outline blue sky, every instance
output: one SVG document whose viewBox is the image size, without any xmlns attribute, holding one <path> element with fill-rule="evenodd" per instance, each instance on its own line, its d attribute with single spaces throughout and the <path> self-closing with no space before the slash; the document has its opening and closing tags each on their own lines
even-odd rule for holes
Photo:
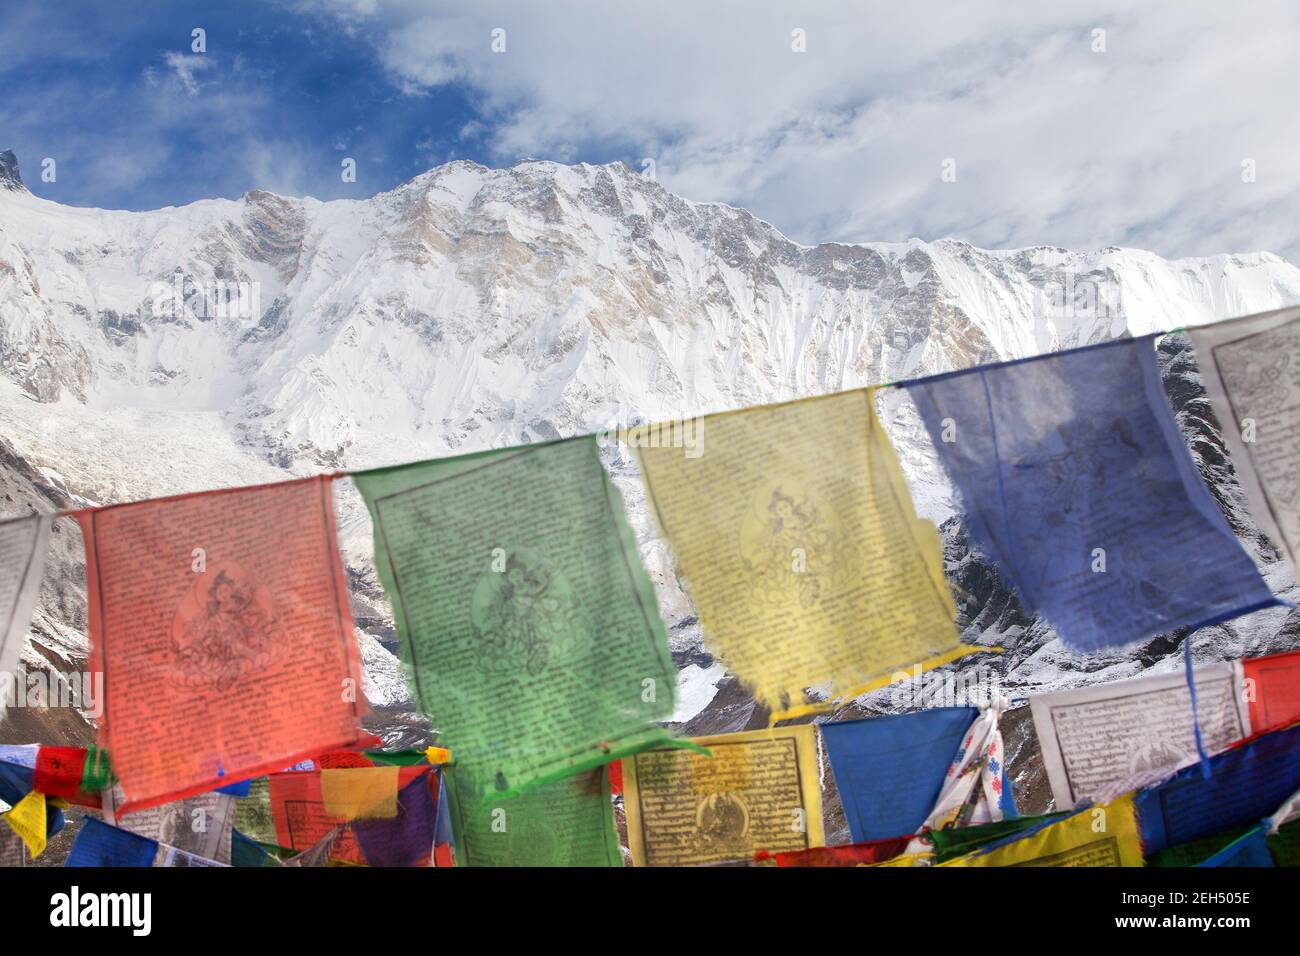
<svg viewBox="0 0 1300 956">
<path fill-rule="evenodd" d="M 883 3 L 878 0 L 663 0 L 651 4 L 610 0 L 264 0 L 260 2 L 49 2 L 6 0 L 0 10 L 0 148 L 14 148 L 33 192 L 69 204 L 140 209 L 262 189 L 326 199 L 371 196 L 445 160 L 464 158 L 503 167 L 527 155 L 566 162 L 626 160 L 686 198 L 745 206 L 802 242 L 959 238 L 993 249 L 1045 244 L 1083 249 L 1123 244 L 1173 256 L 1268 250 L 1300 262 L 1300 101 L 1295 96 L 1295 64 L 1300 57 L 1300 7 L 1289 0 L 1163 0 L 1044 4 L 1036 0 Z M 357 182 L 340 179 L 343 157 L 357 160 Z M 57 181 L 39 179 L 44 157 L 56 159 Z M 191 30 L 206 30 L 206 52 L 192 52 Z"/>
</svg>

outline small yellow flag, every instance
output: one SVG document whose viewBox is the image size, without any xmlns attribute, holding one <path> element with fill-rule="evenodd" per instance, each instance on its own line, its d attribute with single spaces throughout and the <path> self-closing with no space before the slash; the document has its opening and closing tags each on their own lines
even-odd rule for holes
<svg viewBox="0 0 1300 956">
<path fill-rule="evenodd" d="M 830 697 L 848 697 L 890 683 L 900 670 L 938 665 L 982 648 L 961 646 L 954 623 L 955 606 L 944 578 L 940 542 L 934 524 L 917 517 L 896 456 L 874 410 L 874 390 L 863 390 L 710 416 L 692 424 L 649 426 L 629 432 L 626 440 L 636 448 L 646 489 L 683 580 L 699 613 L 706 643 L 780 720 L 822 708 L 805 706 L 807 688 L 830 686 Z"/>
<path fill-rule="evenodd" d="M 3 820 L 23 840 L 32 858 L 38 857 L 46 847 L 47 813 L 45 795 L 32 791 L 25 796 L 4 815 Z"/>
<path fill-rule="evenodd" d="M 1140 836 L 1133 796 L 1129 794 L 1105 804 L 1087 808 L 988 853 L 972 853 L 947 862 L 942 866 L 975 867 L 1023 866 L 1044 867 L 1131 867 L 1144 865 Z"/>
<path fill-rule="evenodd" d="M 320 789 L 325 811 L 329 816 L 342 820 L 387 819 L 397 816 L 400 766 L 383 766 L 382 767 L 325 769 L 320 772 Z"/>
</svg>

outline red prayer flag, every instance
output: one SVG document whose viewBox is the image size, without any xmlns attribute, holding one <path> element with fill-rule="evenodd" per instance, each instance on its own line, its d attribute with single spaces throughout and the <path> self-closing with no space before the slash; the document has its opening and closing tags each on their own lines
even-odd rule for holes
<svg viewBox="0 0 1300 956">
<path fill-rule="evenodd" d="M 336 540 L 329 476 L 276 484 L 209 492 L 87 510 L 76 514 L 85 539 L 93 669 L 103 672 L 105 705 L 100 733 L 126 797 L 120 813 L 157 805 L 289 766 L 321 752 L 346 748 L 360 738 L 359 718 L 365 711 L 359 659 Z"/>
<path fill-rule="evenodd" d="M 774 853 L 760 851 L 754 858 L 759 861 L 775 860 L 777 867 L 848 867 L 885 862 L 902 854 L 913 837 L 906 836 L 847 845 L 811 848 L 806 850 Z"/>
<path fill-rule="evenodd" d="M 48 796 L 58 796 L 72 800 L 78 796 L 83 775 L 86 753 L 85 748 L 42 745 L 38 750 L 33 775 L 33 790 Z"/>
<path fill-rule="evenodd" d="M 1254 734 L 1300 721 L 1300 650 L 1258 658 L 1244 659 L 1243 666 L 1247 687 L 1253 692 L 1249 702 L 1252 730 Z"/>
</svg>

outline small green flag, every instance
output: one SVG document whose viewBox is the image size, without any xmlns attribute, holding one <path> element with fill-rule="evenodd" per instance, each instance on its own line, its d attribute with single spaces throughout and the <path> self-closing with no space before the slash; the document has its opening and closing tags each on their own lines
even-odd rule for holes
<svg viewBox="0 0 1300 956">
<path fill-rule="evenodd" d="M 457 866 L 619 867 L 623 864 L 611 802 L 608 766 L 583 772 L 509 798 L 486 797 L 454 767 L 445 772 Z"/>
<path fill-rule="evenodd" d="M 670 735 L 656 723 L 671 716 L 677 679 L 651 583 L 642 565 L 621 497 L 601 465 L 595 438 L 587 437 L 361 473 L 353 476 L 373 519 L 377 570 L 391 603 L 417 705 L 430 716 L 441 745 L 451 748 L 460 775 L 486 796 L 507 796 L 666 742 Z"/>
</svg>

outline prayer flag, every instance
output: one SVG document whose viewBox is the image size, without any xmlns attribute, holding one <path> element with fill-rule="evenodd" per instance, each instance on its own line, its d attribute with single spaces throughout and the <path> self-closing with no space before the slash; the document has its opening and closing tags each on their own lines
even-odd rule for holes
<svg viewBox="0 0 1300 956">
<path fill-rule="evenodd" d="M 1300 434 L 1295 423 L 1300 420 L 1300 308 L 1291 308 L 1191 329 L 1187 333 L 1194 344 L 1202 379 L 1222 427 L 1221 432 L 1256 524 L 1275 542 L 1296 576 L 1300 561 Z"/>
<path fill-rule="evenodd" d="M 1048 867 L 1107 867 L 1143 865 L 1142 848 L 1132 796 L 1126 795 L 1107 804 L 1081 809 L 990 847 L 940 864 L 944 866 L 973 867 L 1021 866 Z"/>
<path fill-rule="evenodd" d="M 11 830 L 21 838 L 33 858 L 40 856 L 45 850 L 47 839 L 47 807 L 45 795 L 32 790 L 14 805 L 1 817 Z"/>
<path fill-rule="evenodd" d="M 78 515 L 86 545 L 93 669 L 103 669 L 105 707 L 100 731 L 127 799 L 124 813 L 204 792 L 236 780 L 287 766 L 313 753 L 346 747 L 358 738 L 365 705 L 360 693 L 360 669 L 342 566 L 337 552 L 330 478 L 322 477 L 262 486 L 210 492 L 82 511 Z"/>
<path fill-rule="evenodd" d="M 1000 715 L 1004 701 L 984 709 L 971 725 L 945 774 L 941 790 L 932 810 L 922 825 L 926 831 L 948 827 L 962 827 L 1000 821 L 1006 816 L 1015 817 L 1016 806 L 1012 789 L 1007 776 L 1007 759 L 1000 727 Z"/>
<path fill-rule="evenodd" d="M 895 453 L 875 413 L 873 390 L 858 391 L 709 416 L 697 423 L 691 446 L 678 439 L 686 424 L 636 429 L 627 436 L 637 451 L 646 492 L 700 618 L 707 645 L 773 713 L 773 722 L 826 707 L 805 705 L 807 689 L 829 684 L 831 698 L 852 697 L 894 681 L 899 670 L 937 665 L 980 649 L 961 646 L 954 623 L 955 606 L 944 578 L 940 542 L 934 525 L 917 517 Z"/>
<path fill-rule="evenodd" d="M 1155 783 L 1198 755 L 1189 686 L 1182 672 L 1155 674 L 1071 690 L 1030 696 L 1029 701 L 1044 764 L 1057 808 L 1071 809 L 1080 802 L 1106 799 Z M 1252 718 L 1244 698 L 1240 665 L 1228 662 L 1196 667 L 1197 714 L 1206 750 L 1216 752 L 1251 734 Z"/>
<path fill-rule="evenodd" d="M 372 817 L 355 821 L 352 827 L 367 863 L 372 866 L 395 867 L 429 866 L 435 842 L 438 774 L 430 771 L 406 784 L 397 794 L 395 811 L 391 818 Z"/>
<path fill-rule="evenodd" d="M 696 751 L 677 748 L 645 751 L 623 760 L 623 782 L 630 852 L 636 866 L 679 866 L 752 861 L 759 849 L 778 854 L 823 846 L 824 838 L 816 743 L 812 724 L 799 726 L 695 738 L 691 742 L 711 752 L 711 757 Z"/>
<path fill-rule="evenodd" d="M 1256 733 L 1285 726 L 1300 721 L 1300 650 L 1287 653 L 1247 659 L 1242 662 L 1246 685 L 1246 697 L 1249 707 L 1251 725 Z"/>
<path fill-rule="evenodd" d="M 943 788 L 948 771 L 961 756 L 962 743 L 968 735 L 972 737 L 978 711 L 970 707 L 945 707 L 904 714 L 819 724 L 854 843 L 860 843 L 917 831 L 929 817 Z"/>
<path fill-rule="evenodd" d="M 153 865 L 159 846 L 157 842 L 126 830 L 112 826 L 88 815 L 83 821 L 65 863 L 65 867 L 149 867 Z"/>
<path fill-rule="evenodd" d="M 178 850 L 221 863 L 230 863 L 235 797 L 218 791 L 212 791 L 125 814 L 121 812 L 123 794 L 119 784 L 104 790 L 102 803 L 105 822 L 141 835 Z"/>
<path fill-rule="evenodd" d="M 941 375 L 906 384 L 966 509 L 965 519 L 975 542 L 1007 574 L 1028 611 L 1041 614 L 1071 649 L 1085 652 L 1128 643 L 1186 626 L 1194 629 L 1279 603 L 1269 590 L 1200 478 L 1179 431 L 1163 391 L 1151 335 Z"/>
<path fill-rule="evenodd" d="M 33 789 L 41 793 L 73 799 L 79 794 L 84 773 L 87 753 L 84 748 L 70 747 L 42 746 L 38 752 L 33 778 Z"/>
<path fill-rule="evenodd" d="M 1163 783 L 1138 792 L 1136 801 L 1146 853 L 1153 854 L 1174 845 L 1190 842 L 1236 826 L 1257 822 L 1272 812 L 1300 786 L 1300 725 L 1259 735 L 1209 758 L 1211 776 L 1207 779 L 1198 765 L 1185 767 Z"/>
<path fill-rule="evenodd" d="M 607 767 L 597 767 L 514 796 L 504 797 L 493 795 L 486 802 L 484 792 L 455 765 L 445 771 L 456 866 L 485 867 L 621 867 L 623 862 L 611 803 Z"/>
<path fill-rule="evenodd" d="M 11 681 L 26 640 L 32 612 L 37 601 L 52 519 L 50 515 L 33 515 L 0 521 L 0 719 L 3 718 L 14 685 Z"/>
<path fill-rule="evenodd" d="M 677 680 L 651 582 L 642 565 L 621 497 L 601 465 L 596 440 L 589 437 L 368 472 L 352 476 L 373 517 L 377 570 L 390 599 L 417 700 L 456 756 L 459 776 L 472 775 L 483 792 L 510 795 L 664 741 L 670 735 L 655 723 L 672 715 Z"/>
</svg>

